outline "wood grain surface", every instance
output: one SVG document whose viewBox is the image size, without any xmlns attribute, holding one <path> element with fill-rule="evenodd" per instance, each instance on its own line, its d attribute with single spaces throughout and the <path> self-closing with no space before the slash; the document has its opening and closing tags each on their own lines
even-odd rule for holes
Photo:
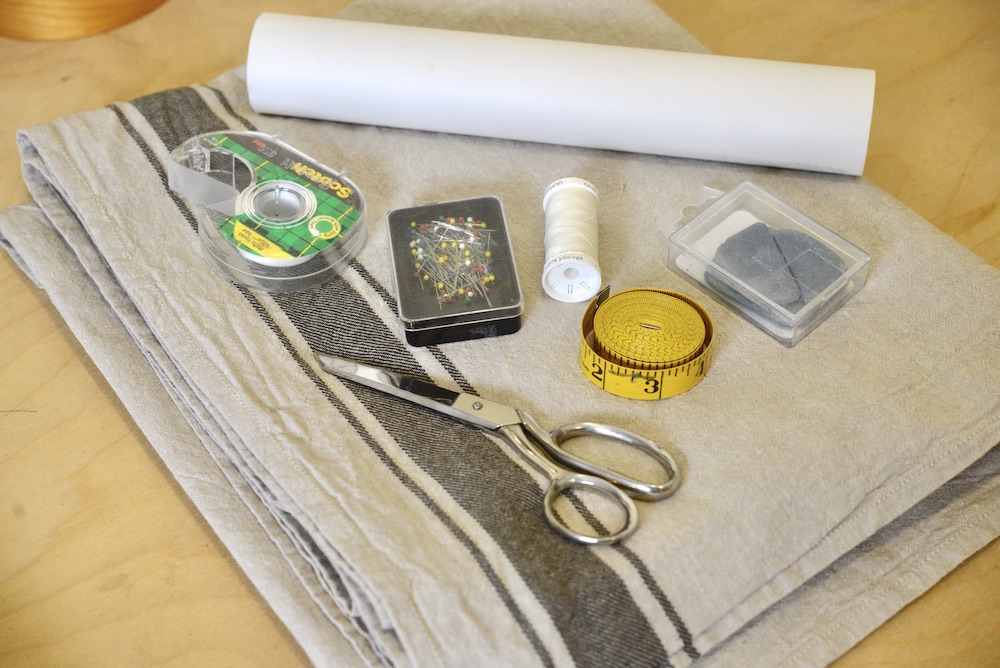
<svg viewBox="0 0 1000 668">
<path fill-rule="evenodd" d="M 58 40 L 84 37 L 104 32 L 121 26 L 146 14 L 162 4 L 166 0 L 0 0 L 0 35 L 19 39 Z"/>
<path fill-rule="evenodd" d="M 0 666 L 100 666 L 175 665 L 292 666 L 308 664 L 305 656 L 214 536 L 40 290 L 0 252 L 0 566 Z M 875 115 L 865 176 L 994 266 L 1000 268 L 1000 5 L 992 0 L 828 0 L 809 4 L 784 0 L 657 0 L 658 4 L 714 52 L 721 54 L 873 68 L 878 74 Z M 172 87 L 207 80 L 244 62 L 250 27 L 261 10 L 329 16 L 348 0 L 248 0 L 239 4 L 212 0 L 170 0 L 147 15 L 110 32 L 75 40 L 44 42 L 0 39 L 0 208 L 27 201 L 14 138 L 15 129 Z M 878 666 L 1000 667 L 1000 542 L 995 542 L 970 559 L 837 662 L 838 668 Z"/>
</svg>

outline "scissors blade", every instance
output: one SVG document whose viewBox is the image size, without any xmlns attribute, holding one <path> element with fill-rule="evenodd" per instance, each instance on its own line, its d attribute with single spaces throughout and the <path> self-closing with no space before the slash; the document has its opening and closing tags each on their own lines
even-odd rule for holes
<svg viewBox="0 0 1000 668">
<path fill-rule="evenodd" d="M 516 409 L 469 394 L 450 390 L 412 377 L 346 360 L 326 354 L 317 354 L 316 357 L 324 370 L 337 376 L 354 381 L 366 386 L 429 408 L 458 419 L 485 428 L 495 430 L 505 425 L 521 423 L 521 419 Z"/>
</svg>

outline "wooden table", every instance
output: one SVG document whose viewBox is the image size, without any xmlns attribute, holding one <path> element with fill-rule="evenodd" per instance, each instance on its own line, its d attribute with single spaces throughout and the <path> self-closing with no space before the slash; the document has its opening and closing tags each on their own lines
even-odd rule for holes
<svg viewBox="0 0 1000 668">
<path fill-rule="evenodd" d="M 42 293 L 0 252 L 0 546 L 0 665 L 300 665 L 307 659 L 210 530 Z M 660 5 L 715 53 L 872 68 L 878 71 L 878 90 L 866 177 L 994 266 L 1000 267 L 1000 5 L 986 0 L 828 0 L 811 4 L 786 0 L 657 0 Z M 348 0 L 252 0 L 236 4 L 213 0 L 171 0 L 148 15 L 111 33 L 65 42 L 0 41 L 0 208 L 26 201 L 14 138 L 15 129 L 168 88 L 207 80 L 244 61 L 250 26 L 261 10 L 328 16 Z M 993 542 L 838 661 L 838 666 L 1000 666 L 1000 542 Z"/>
</svg>

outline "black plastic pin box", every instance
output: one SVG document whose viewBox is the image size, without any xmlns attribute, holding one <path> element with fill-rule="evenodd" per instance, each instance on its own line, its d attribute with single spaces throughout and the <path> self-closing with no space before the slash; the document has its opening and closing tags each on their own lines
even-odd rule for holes
<svg viewBox="0 0 1000 668">
<path fill-rule="evenodd" d="M 429 204 L 394 210 L 388 213 L 387 219 L 397 299 L 397 313 L 408 344 L 415 346 L 425 346 L 512 334 L 520 329 L 523 310 L 523 300 L 501 201 L 495 195 Z"/>
</svg>

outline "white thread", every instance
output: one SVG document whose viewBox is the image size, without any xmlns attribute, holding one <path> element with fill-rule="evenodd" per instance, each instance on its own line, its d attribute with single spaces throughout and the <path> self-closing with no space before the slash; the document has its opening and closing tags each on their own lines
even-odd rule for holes
<svg viewBox="0 0 1000 668">
<path fill-rule="evenodd" d="M 590 299 L 601 289 L 601 276 L 598 260 L 598 229 L 597 206 L 600 198 L 595 187 L 587 181 L 577 178 L 565 178 L 552 183 L 545 191 L 543 198 L 543 209 L 545 213 L 545 260 L 542 277 L 543 288 L 552 298 L 564 302 L 578 302 Z"/>
</svg>

